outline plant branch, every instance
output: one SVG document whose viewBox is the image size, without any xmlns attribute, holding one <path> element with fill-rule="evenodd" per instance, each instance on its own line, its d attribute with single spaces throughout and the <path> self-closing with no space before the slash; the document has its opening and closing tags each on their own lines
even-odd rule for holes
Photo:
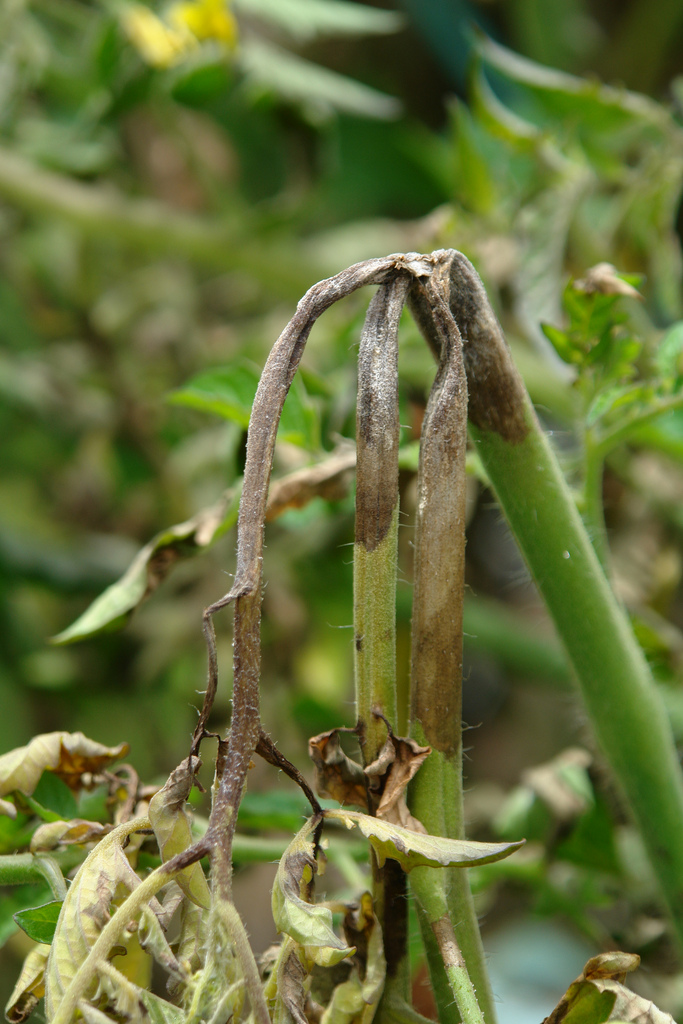
<svg viewBox="0 0 683 1024">
<path fill-rule="evenodd" d="M 625 615 L 611 591 L 576 508 L 557 461 L 540 426 L 478 276 L 464 256 L 455 253 L 450 282 L 450 305 L 465 341 L 464 352 L 470 398 L 470 431 L 501 505 L 567 649 L 595 734 L 620 786 L 638 826 L 679 942 L 683 945 L 683 777 L 666 712 L 647 665 Z"/>
<path fill-rule="evenodd" d="M 451 254 L 443 251 L 438 269 L 427 281 L 414 282 L 408 302 L 418 323 L 428 322 L 439 364 L 423 423 L 420 451 L 415 546 L 411 681 L 411 734 L 420 744 L 429 744 L 433 751 L 411 784 L 411 809 L 429 833 L 457 839 L 464 838 L 462 777 L 462 666 L 465 542 L 467 391 L 460 334 L 446 301 Z M 479 930 L 466 874 L 459 868 L 449 870 L 448 909 L 466 954 L 467 968 L 471 973 L 488 1024 L 495 1022 L 495 1010 Z M 465 1009 L 453 1003 L 450 989 L 444 984 L 443 965 L 434 956 L 433 945 L 421 914 L 421 922 L 435 994 L 440 998 L 439 1011 L 442 1021 L 455 1021 Z M 420 883 L 420 890 L 444 884 L 434 873 L 411 873 L 411 882 Z M 429 917 L 429 929 L 434 926 L 434 917 Z"/>
</svg>

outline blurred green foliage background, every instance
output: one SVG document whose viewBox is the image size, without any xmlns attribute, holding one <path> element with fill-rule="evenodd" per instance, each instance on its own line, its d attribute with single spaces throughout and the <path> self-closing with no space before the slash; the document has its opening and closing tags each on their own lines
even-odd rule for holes
<svg viewBox="0 0 683 1024">
<path fill-rule="evenodd" d="M 585 428 L 585 394 L 540 327 L 567 323 L 561 300 L 567 279 L 606 259 L 625 272 L 644 274 L 643 303 L 620 299 L 644 366 L 665 335 L 676 359 L 682 313 L 679 203 L 683 181 L 683 3 L 599 0 L 407 0 L 367 6 L 330 0 L 235 0 L 230 12 L 206 0 L 147 9 L 108 0 L 6 0 L 0 7 L 0 396 L 0 751 L 10 750 L 39 732 L 77 729 L 105 743 L 130 742 L 132 762 L 146 781 L 160 781 L 185 754 L 206 672 L 200 612 L 228 588 L 235 543 L 231 528 L 205 553 L 194 537 L 165 548 L 150 570 L 154 592 L 119 632 L 104 631 L 69 646 L 48 644 L 124 573 L 149 538 L 213 505 L 241 474 L 249 403 L 266 354 L 306 287 L 354 261 L 395 251 L 458 247 L 472 259 L 487 285 L 534 399 L 574 474 Z M 486 488 L 474 474 L 468 541 L 467 721 L 475 725 L 468 764 L 473 828 L 486 830 L 521 773 L 574 743 L 590 746 L 553 633 Z M 350 646 L 353 494 L 286 512 L 267 531 L 262 717 L 283 750 L 302 766 L 307 736 L 353 720 Z M 662 681 L 678 735 L 683 735 L 681 566 L 683 422 L 675 411 L 648 424 L 610 455 L 604 489 L 616 584 Z M 538 835 L 555 845 L 572 840 L 561 879 L 536 866 L 504 895 L 492 921 L 531 901 L 550 918 L 559 915 L 594 945 L 613 934 L 643 948 L 660 941 L 646 887 L 627 913 L 600 872 L 619 873 L 611 851 L 619 815 L 599 786 L 599 762 L 583 843 L 536 805 Z M 317 460 L 354 433 L 355 347 L 368 297 L 360 294 L 328 313 L 312 334 L 276 458 L 277 476 Z M 433 367 L 414 326 L 406 319 L 401 360 L 405 530 L 398 606 L 400 671 L 407 678 L 410 607 L 410 519 L 414 490 L 415 448 Z M 223 730 L 229 718 L 230 631 L 227 615 L 219 634 L 222 681 L 213 724 Z M 672 966 L 666 983 L 683 1005 L 683 982 Z M 260 765 L 252 788 L 273 782 Z M 594 907 L 608 904 L 612 917 L 594 917 Z M 515 817 L 498 828 L 517 833 Z"/>
</svg>

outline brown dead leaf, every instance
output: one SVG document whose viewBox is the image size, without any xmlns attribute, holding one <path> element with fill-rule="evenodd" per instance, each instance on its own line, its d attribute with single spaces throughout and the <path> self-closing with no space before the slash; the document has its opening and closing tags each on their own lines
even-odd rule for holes
<svg viewBox="0 0 683 1024">
<path fill-rule="evenodd" d="M 365 768 L 365 773 L 370 780 L 369 787 L 372 799 L 377 800 L 376 817 L 393 824 L 397 824 L 414 831 L 425 832 L 424 826 L 410 814 L 406 801 L 406 788 L 431 751 L 431 747 L 423 747 L 408 738 L 396 737 L 390 733 L 377 759 Z"/>
<path fill-rule="evenodd" d="M 356 452 L 353 446 L 344 445 L 335 450 L 327 459 L 315 465 L 298 470 L 272 483 L 269 491 L 266 512 L 266 521 L 272 521 L 288 509 L 303 507 L 316 497 L 321 497 L 331 501 L 342 499 L 348 492 L 350 482 L 356 462 Z"/>
<path fill-rule="evenodd" d="M 573 286 L 577 291 L 581 291 L 589 294 L 598 293 L 606 295 L 622 295 L 635 298 L 642 299 L 640 292 L 621 277 L 611 263 L 603 262 L 588 269 L 583 278 L 575 281 Z"/>
<path fill-rule="evenodd" d="M 15 749 L 0 757 L 0 797 L 17 790 L 27 795 L 32 794 L 43 772 L 50 769 L 75 791 L 81 787 L 81 777 L 85 774 L 98 774 L 108 765 L 124 756 L 129 750 L 128 744 L 123 743 L 110 748 L 89 739 L 83 733 L 54 732 L 35 736 L 26 746 Z"/>
<path fill-rule="evenodd" d="M 361 765 L 350 759 L 342 750 L 339 740 L 340 729 L 334 729 L 309 739 L 309 755 L 313 761 L 316 773 L 315 789 L 320 796 L 328 796 L 336 800 L 342 805 L 349 804 L 367 809 L 366 778 Z"/>
</svg>

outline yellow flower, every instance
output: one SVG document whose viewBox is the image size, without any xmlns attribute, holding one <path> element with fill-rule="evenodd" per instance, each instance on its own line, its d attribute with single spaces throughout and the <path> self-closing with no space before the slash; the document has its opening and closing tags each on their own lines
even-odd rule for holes
<svg viewBox="0 0 683 1024">
<path fill-rule="evenodd" d="M 156 67 L 168 67 L 176 63 L 193 47 L 197 45 L 195 36 L 186 28 L 169 26 L 149 9 L 141 4 L 132 4 L 124 9 L 122 16 L 123 26 L 132 43 L 148 63 Z"/>
<path fill-rule="evenodd" d="M 227 0 L 189 0 L 189 2 L 174 3 L 169 12 L 169 20 L 180 30 L 189 30 L 199 41 L 214 40 L 232 48 L 236 44 L 237 28 L 235 19 L 228 9 Z"/>
<path fill-rule="evenodd" d="M 160 18 L 150 8 L 138 3 L 131 4 L 124 9 L 122 17 L 124 29 L 133 44 L 148 63 L 156 67 L 164 68 L 176 64 L 203 41 L 214 40 L 231 48 L 236 44 L 237 30 L 235 19 L 229 11 L 226 0 L 184 0 L 175 3 L 169 8 L 165 19 Z"/>
</svg>

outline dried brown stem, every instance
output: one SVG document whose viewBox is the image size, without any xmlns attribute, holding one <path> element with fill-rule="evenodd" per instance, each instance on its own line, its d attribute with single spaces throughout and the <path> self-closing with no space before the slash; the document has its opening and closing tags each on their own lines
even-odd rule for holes
<svg viewBox="0 0 683 1024">
<path fill-rule="evenodd" d="M 446 303 L 437 289 L 441 283 L 432 279 L 414 286 L 429 305 L 434 339 L 438 345 L 439 367 L 430 395 L 423 425 L 419 464 L 412 633 L 411 718 L 422 727 L 424 736 L 419 739 L 450 757 L 459 756 L 461 740 L 462 626 L 465 563 L 464 544 L 466 485 L 465 464 L 467 429 L 467 385 L 464 373 L 460 332 Z"/>
<path fill-rule="evenodd" d="M 315 795 L 302 774 L 278 749 L 273 740 L 265 731 L 261 731 L 255 752 L 270 764 L 280 769 L 299 785 L 309 802 L 314 815 L 321 813 L 322 809 Z"/>
</svg>

